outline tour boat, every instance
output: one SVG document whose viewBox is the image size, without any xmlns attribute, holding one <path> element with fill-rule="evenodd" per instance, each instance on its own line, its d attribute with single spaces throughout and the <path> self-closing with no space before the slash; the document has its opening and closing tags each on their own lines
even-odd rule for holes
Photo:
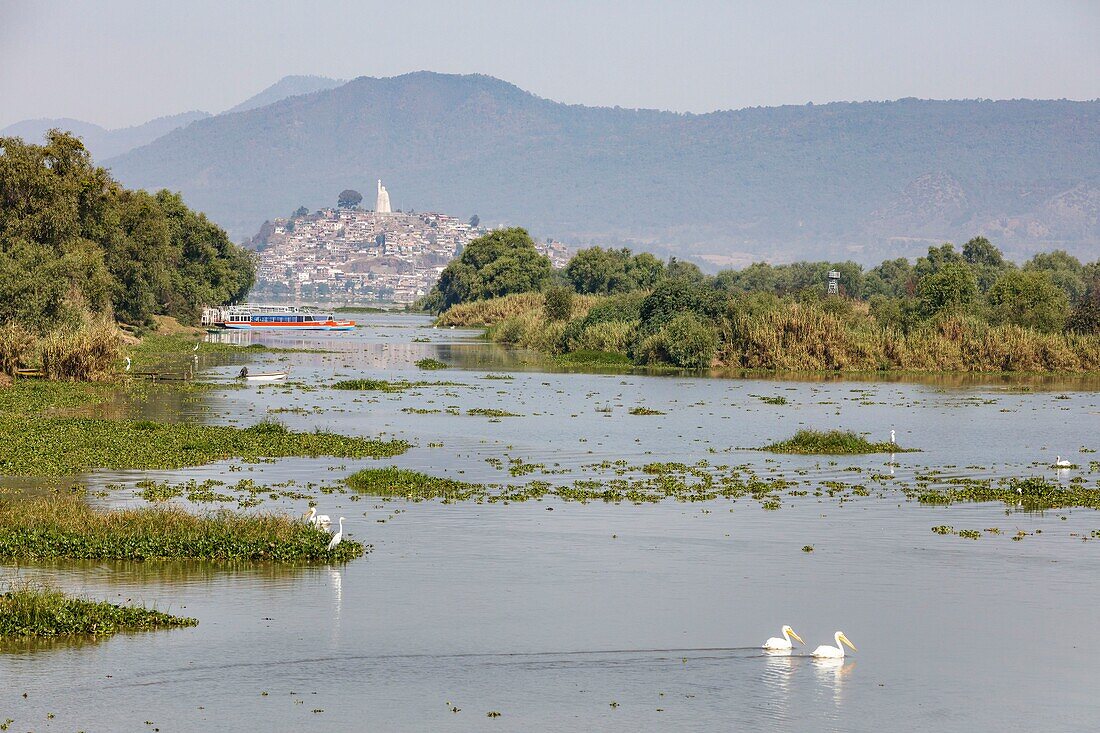
<svg viewBox="0 0 1100 733">
<path fill-rule="evenodd" d="M 201 325 L 235 330 L 264 329 L 346 331 L 355 328 L 355 321 L 335 319 L 335 314 L 315 311 L 294 306 L 248 305 L 250 304 L 217 308 L 205 308 L 202 315 Z"/>
</svg>

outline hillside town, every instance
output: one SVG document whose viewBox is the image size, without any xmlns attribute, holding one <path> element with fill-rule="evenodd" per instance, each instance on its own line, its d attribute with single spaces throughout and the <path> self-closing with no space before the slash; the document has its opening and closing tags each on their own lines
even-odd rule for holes
<svg viewBox="0 0 1100 733">
<path fill-rule="evenodd" d="M 490 230 L 480 226 L 477 215 L 466 221 L 440 213 L 390 211 L 388 192 L 379 180 L 375 210 L 365 210 L 351 203 L 356 200 L 341 200 L 340 205 L 310 213 L 301 208 L 290 217 L 271 220 L 252 241 L 258 252 L 257 282 L 252 295 L 277 299 L 305 299 L 339 302 L 361 302 L 376 301 L 411 303 L 428 292 L 446 265 L 473 239 Z M 536 246 L 557 267 L 564 267 L 571 253 L 561 242 L 541 241 Z"/>
</svg>

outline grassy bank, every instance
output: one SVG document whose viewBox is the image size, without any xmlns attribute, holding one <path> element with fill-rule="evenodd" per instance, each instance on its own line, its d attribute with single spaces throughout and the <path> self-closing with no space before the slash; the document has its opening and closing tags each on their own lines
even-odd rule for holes
<svg viewBox="0 0 1100 733">
<path fill-rule="evenodd" d="M 408 449 L 408 444 L 401 440 L 378 441 L 323 432 L 303 433 L 290 431 L 279 423 L 264 422 L 248 428 L 145 421 L 47 417 L 0 414 L 0 474 L 25 476 L 67 476 L 94 469 L 170 469 L 206 464 L 231 458 L 249 461 L 296 456 L 329 456 L 343 458 L 378 458 L 399 455 Z"/>
<path fill-rule="evenodd" d="M 913 452 L 915 449 L 906 449 L 892 442 L 872 442 L 854 432 L 837 430 L 823 431 L 805 429 L 799 431 L 789 439 L 766 446 L 761 450 L 777 453 L 802 454 L 850 455 L 860 454 Z"/>
<path fill-rule="evenodd" d="M 156 506 L 125 510 L 105 511 L 91 508 L 79 496 L 55 495 L 35 498 L 6 498 L 0 502 L 0 558 L 16 560 L 69 559 L 119 560 L 198 559 L 230 561 L 313 562 L 345 562 L 360 556 L 366 551 L 361 543 L 346 538 L 331 551 L 326 549 L 331 535 L 298 519 L 278 514 L 249 515 L 226 511 L 198 516 L 179 508 Z"/>
<path fill-rule="evenodd" d="M 879 321 L 865 303 L 840 299 L 804 302 L 775 298 L 731 297 L 705 317 L 693 315 L 686 306 L 651 304 L 657 315 L 645 310 L 647 292 L 613 296 L 574 296 L 570 318 L 556 321 L 547 316 L 543 294 L 525 293 L 457 305 L 438 316 L 439 326 L 485 327 L 488 339 L 559 355 L 614 354 L 627 363 L 795 372 L 865 372 L 888 371 L 929 372 L 1100 372 L 1100 335 L 1065 332 L 1048 333 L 1013 325 L 994 325 L 958 312 L 924 321 L 905 331 Z M 667 307 L 669 318 L 660 315 L 659 307 Z"/>
<path fill-rule="evenodd" d="M 194 626 L 198 623 L 197 619 L 176 616 L 150 609 L 94 601 L 68 596 L 58 590 L 45 586 L 28 583 L 10 585 L 8 590 L 0 595 L 0 638 L 29 637 L 43 638 L 74 635 L 105 636 L 128 631 L 141 631 Z"/>
</svg>

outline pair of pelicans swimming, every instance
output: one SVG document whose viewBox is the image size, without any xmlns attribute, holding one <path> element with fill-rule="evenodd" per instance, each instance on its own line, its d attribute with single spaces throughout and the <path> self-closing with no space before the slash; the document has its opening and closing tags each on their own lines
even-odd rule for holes
<svg viewBox="0 0 1100 733">
<path fill-rule="evenodd" d="M 853 651 L 857 651 L 856 647 L 850 642 L 842 631 L 837 631 L 834 636 L 836 646 L 824 645 L 819 646 L 813 651 L 812 656 L 818 658 L 841 658 L 845 656 L 844 645 L 850 647 Z M 781 630 L 781 637 L 772 637 L 765 642 L 762 648 L 767 651 L 792 651 L 792 645 L 791 636 L 802 644 L 806 644 L 789 625 L 784 625 Z"/>
</svg>

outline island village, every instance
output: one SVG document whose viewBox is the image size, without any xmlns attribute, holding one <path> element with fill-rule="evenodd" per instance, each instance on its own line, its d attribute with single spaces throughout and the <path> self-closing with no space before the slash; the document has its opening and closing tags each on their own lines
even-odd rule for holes
<svg viewBox="0 0 1100 733">
<path fill-rule="evenodd" d="M 409 305 L 427 293 L 434 284 L 445 266 L 472 240 L 491 230 L 481 226 L 476 215 L 465 221 L 442 213 L 392 211 L 388 190 L 379 179 L 374 210 L 359 208 L 361 197 L 356 191 L 344 191 L 336 208 L 325 208 L 312 213 L 302 208 L 289 217 L 267 222 L 251 243 L 258 253 L 256 288 L 252 296 L 264 299 L 342 302 L 391 302 Z M 541 240 L 536 245 L 540 252 L 549 257 L 555 267 L 564 267 L 571 253 L 563 243 Z"/>
</svg>

